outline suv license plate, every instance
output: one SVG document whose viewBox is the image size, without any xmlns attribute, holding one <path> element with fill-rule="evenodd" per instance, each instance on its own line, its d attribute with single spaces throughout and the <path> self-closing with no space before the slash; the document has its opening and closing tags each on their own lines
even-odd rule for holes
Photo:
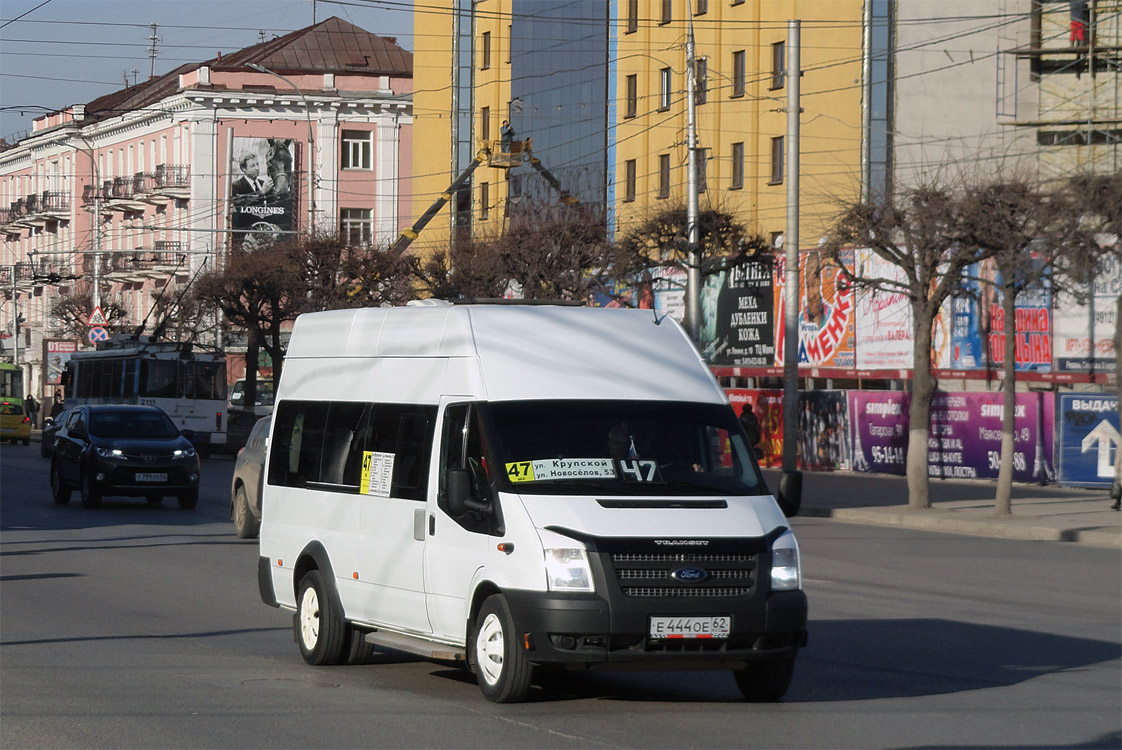
<svg viewBox="0 0 1122 750">
<path fill-rule="evenodd" d="M 727 638 L 730 632 L 731 616 L 720 616 L 716 617 L 651 617 L 649 633 L 651 639 L 717 638 Z"/>
<path fill-rule="evenodd" d="M 142 473 L 138 472 L 136 475 L 136 481 L 141 482 L 167 482 L 167 473 Z"/>
</svg>

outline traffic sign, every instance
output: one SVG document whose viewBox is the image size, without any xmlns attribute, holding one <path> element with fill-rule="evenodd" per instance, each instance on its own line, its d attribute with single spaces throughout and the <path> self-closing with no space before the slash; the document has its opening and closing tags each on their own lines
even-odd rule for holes
<svg viewBox="0 0 1122 750">
<path fill-rule="evenodd" d="M 87 324 L 92 327 L 99 327 L 107 325 L 107 320 L 104 315 L 100 306 L 96 306 L 88 319 Z"/>
<path fill-rule="evenodd" d="M 107 341 L 109 337 L 107 329 L 99 326 L 90 329 L 88 336 L 90 342 L 95 343 Z"/>
</svg>

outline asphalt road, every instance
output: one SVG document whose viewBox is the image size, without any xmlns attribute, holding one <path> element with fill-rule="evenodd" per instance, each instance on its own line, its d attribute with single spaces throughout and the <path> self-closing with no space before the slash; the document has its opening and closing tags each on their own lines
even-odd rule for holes
<svg viewBox="0 0 1122 750">
<path fill-rule="evenodd" d="M 159 747 L 178 748 L 527 747 L 1118 748 L 1122 743 L 1122 571 L 1119 551 L 1053 543 L 995 540 L 836 523 L 822 518 L 794 519 L 803 552 L 811 619 L 809 645 L 802 654 L 785 701 L 767 706 L 744 703 L 727 673 L 589 673 L 549 676 L 524 705 L 488 704 L 465 672 L 395 654 L 379 654 L 371 665 L 314 669 L 303 664 L 291 633 L 291 615 L 260 603 L 256 586 L 256 543 L 238 540 L 226 515 L 231 460 L 205 461 L 204 488 L 198 509 L 149 508 L 142 499 L 107 498 L 101 509 L 53 505 L 47 483 L 48 462 L 33 445 L 0 448 L 0 747 Z"/>
</svg>

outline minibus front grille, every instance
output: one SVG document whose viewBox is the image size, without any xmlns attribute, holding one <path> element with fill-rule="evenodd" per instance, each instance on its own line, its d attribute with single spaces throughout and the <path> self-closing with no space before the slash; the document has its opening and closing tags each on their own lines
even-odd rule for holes
<svg viewBox="0 0 1122 750">
<path fill-rule="evenodd" d="M 624 596 L 634 598 L 649 598 L 700 599 L 750 597 L 754 595 L 758 579 L 759 560 L 756 554 L 739 554 L 731 550 L 727 552 L 669 552 L 657 550 L 646 550 L 637 544 L 630 549 L 616 549 L 606 556 L 610 562 L 616 583 Z"/>
<path fill-rule="evenodd" d="M 622 588 L 624 595 L 631 597 L 643 597 L 676 598 L 737 597 L 750 596 L 753 590 L 752 588 L 717 587 L 692 587 L 688 588 L 676 587 L 625 587 Z"/>
</svg>

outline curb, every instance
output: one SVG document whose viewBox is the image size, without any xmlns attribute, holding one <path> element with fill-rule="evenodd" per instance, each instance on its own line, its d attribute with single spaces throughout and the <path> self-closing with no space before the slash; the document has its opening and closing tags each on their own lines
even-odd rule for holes
<svg viewBox="0 0 1122 750">
<path fill-rule="evenodd" d="M 800 510 L 800 516 L 826 518 L 845 523 L 903 528 L 935 532 L 1018 540 L 1067 542 L 1106 548 L 1122 549 L 1122 534 L 1099 530 L 1059 528 L 1031 524 L 1035 517 L 1016 517 L 1006 520 L 961 518 L 953 511 L 934 509 L 923 511 L 902 511 L 873 508 L 849 508 L 843 509 L 805 508 Z"/>
</svg>

